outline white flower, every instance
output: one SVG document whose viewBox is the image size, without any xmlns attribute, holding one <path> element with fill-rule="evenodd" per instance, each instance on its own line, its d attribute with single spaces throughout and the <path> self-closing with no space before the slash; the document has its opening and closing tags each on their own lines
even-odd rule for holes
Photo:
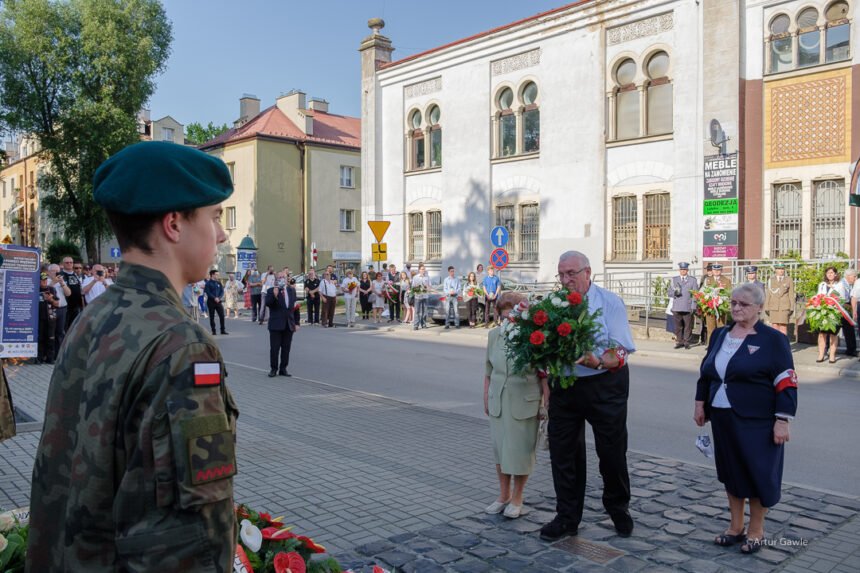
<svg viewBox="0 0 860 573">
<path fill-rule="evenodd" d="M 551 304 L 557 307 L 560 307 L 562 303 L 561 299 L 560 299 L 556 297 L 552 297 L 551 300 Z"/>
<path fill-rule="evenodd" d="M 561 307 L 564 308 L 566 308 L 570 306 L 570 304 L 568 301 L 564 301 L 561 303 Z"/>
<path fill-rule="evenodd" d="M 12 529 L 16 522 L 11 512 L 8 512 L 0 514 L 0 533 L 4 533 Z"/>
<path fill-rule="evenodd" d="M 263 539 L 261 531 L 247 519 L 243 519 L 241 523 L 240 536 L 242 541 L 250 551 L 256 553 L 261 547 Z"/>
<path fill-rule="evenodd" d="M 526 320 L 530 319 L 529 318 L 529 314 L 528 310 L 526 310 L 521 313 L 521 317 Z"/>
<path fill-rule="evenodd" d="M 0 535 L 0 553 L 1 553 L 5 550 L 8 545 L 8 542 L 6 538 L 1 533 Z"/>
</svg>

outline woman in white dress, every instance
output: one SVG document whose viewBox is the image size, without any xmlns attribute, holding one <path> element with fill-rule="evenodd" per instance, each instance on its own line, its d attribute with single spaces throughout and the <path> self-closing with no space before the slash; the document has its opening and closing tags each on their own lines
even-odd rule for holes
<svg viewBox="0 0 860 573">
<path fill-rule="evenodd" d="M 373 303 L 373 314 L 375 323 L 380 323 L 383 310 L 386 305 L 386 301 L 384 296 L 385 284 L 383 280 L 383 275 L 380 271 L 375 274 L 375 279 L 372 284 Z"/>
</svg>

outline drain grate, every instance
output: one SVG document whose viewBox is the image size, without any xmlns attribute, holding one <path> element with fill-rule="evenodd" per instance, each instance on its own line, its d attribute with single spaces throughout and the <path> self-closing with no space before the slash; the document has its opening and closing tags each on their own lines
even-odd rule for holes
<svg viewBox="0 0 860 573">
<path fill-rule="evenodd" d="M 578 556 L 582 557 L 599 564 L 603 565 L 625 554 L 625 552 L 612 548 L 608 546 L 596 543 L 576 537 L 570 537 L 554 545 L 557 548 Z"/>
</svg>

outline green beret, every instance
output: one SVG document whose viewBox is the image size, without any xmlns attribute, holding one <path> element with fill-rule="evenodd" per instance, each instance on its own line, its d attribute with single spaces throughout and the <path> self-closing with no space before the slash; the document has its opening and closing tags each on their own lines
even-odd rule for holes
<svg viewBox="0 0 860 573">
<path fill-rule="evenodd" d="M 101 164 L 95 172 L 93 193 L 95 201 L 107 210 L 130 215 L 143 214 L 158 214 L 191 209 L 218 204 L 227 199 L 233 192 L 233 186 L 229 170 L 223 161 L 194 148 L 167 142 L 141 142 L 124 148 Z"/>
</svg>

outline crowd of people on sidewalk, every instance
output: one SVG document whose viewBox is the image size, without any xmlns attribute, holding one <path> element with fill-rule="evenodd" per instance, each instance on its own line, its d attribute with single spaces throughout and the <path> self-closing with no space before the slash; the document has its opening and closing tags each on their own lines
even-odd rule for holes
<svg viewBox="0 0 860 573">
<path fill-rule="evenodd" d="M 693 330 L 696 317 L 702 315 L 694 299 L 694 293 L 706 287 L 721 289 L 727 293 L 731 292 L 733 285 L 730 279 L 722 274 L 723 268 L 720 263 L 708 264 L 701 280 L 689 275 L 689 263 L 681 261 L 678 265 L 678 274 L 670 280 L 668 292 L 669 299 L 667 329 L 674 333 L 675 349 L 689 349 L 694 342 Z M 762 291 L 764 317 L 767 323 L 782 334 L 788 337 L 788 325 L 797 319 L 796 307 L 797 303 L 795 282 L 786 272 L 786 264 L 777 261 L 773 266 L 773 274 L 766 283 L 758 280 L 758 266 L 749 265 L 744 267 L 745 280 L 742 284 L 752 285 Z M 840 274 L 835 266 L 827 266 L 824 270 L 816 294 L 833 297 L 845 304 L 841 325 L 841 333 L 846 342 L 845 356 L 857 357 L 858 304 L 860 300 L 860 284 L 857 280 L 857 271 L 850 267 Z M 818 362 L 836 363 L 840 327 L 833 331 L 817 331 Z M 726 326 L 730 313 L 717 312 L 704 315 L 698 339 L 701 344 L 706 346 L 710 335 L 718 328 Z"/>
</svg>

